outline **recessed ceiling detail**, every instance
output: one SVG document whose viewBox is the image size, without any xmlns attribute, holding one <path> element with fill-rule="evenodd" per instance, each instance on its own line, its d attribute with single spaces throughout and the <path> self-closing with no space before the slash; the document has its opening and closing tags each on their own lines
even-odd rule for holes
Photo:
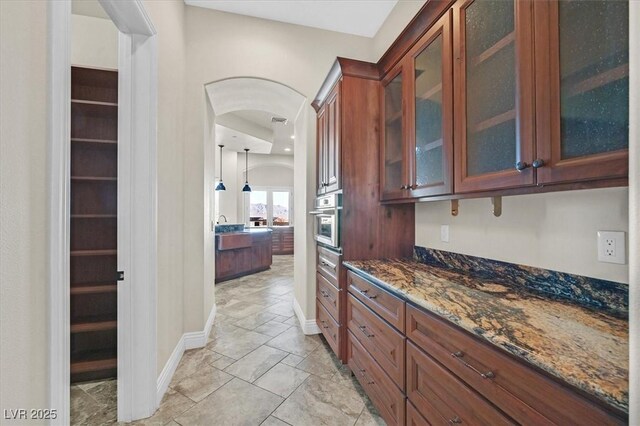
<svg viewBox="0 0 640 426">
<path fill-rule="evenodd" d="M 324 0 L 302 1 L 264 0 L 184 0 L 187 5 L 207 8 L 242 15 L 333 31 L 367 37 L 374 37 L 396 4 L 398 0 Z"/>
</svg>

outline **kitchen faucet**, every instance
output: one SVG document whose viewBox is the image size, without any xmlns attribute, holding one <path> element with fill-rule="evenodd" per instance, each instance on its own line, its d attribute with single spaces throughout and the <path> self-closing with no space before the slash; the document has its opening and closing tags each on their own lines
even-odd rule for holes
<svg viewBox="0 0 640 426">
<path fill-rule="evenodd" d="M 220 218 L 224 218 L 224 222 L 227 223 L 228 223 L 228 221 L 225 215 L 220 215 L 218 218 L 217 222 L 219 225 L 220 221 Z"/>
</svg>

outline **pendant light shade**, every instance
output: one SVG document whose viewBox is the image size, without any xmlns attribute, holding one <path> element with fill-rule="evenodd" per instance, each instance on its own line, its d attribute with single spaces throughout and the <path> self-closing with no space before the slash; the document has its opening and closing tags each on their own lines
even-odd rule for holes
<svg viewBox="0 0 640 426">
<path fill-rule="evenodd" d="M 246 164 L 245 171 L 245 184 L 242 190 L 244 192 L 250 192 L 252 191 L 250 185 L 249 187 L 248 178 L 248 155 L 249 149 L 245 148 L 245 160 Z"/>
<path fill-rule="evenodd" d="M 220 149 L 220 180 L 216 187 L 215 188 L 216 191 L 224 191 L 227 189 L 226 188 L 223 182 L 222 167 L 222 150 L 224 146 L 225 145 L 218 145 Z"/>
</svg>

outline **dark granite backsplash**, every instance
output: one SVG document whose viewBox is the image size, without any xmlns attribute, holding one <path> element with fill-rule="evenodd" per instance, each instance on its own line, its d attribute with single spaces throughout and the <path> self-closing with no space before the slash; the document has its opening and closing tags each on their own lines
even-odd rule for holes
<svg viewBox="0 0 640 426">
<path fill-rule="evenodd" d="M 416 246 L 414 246 L 414 257 L 418 262 L 431 266 L 449 269 L 462 273 L 467 273 L 482 279 L 488 279 L 510 286 L 522 286 L 523 290 L 538 294 L 545 297 L 577 304 L 581 306 L 610 314 L 620 318 L 628 318 L 628 285 L 620 283 L 516 264 Z"/>
</svg>

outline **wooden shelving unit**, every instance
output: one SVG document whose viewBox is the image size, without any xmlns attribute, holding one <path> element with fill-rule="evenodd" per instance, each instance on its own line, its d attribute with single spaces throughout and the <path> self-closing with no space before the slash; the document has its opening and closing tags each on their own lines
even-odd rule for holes
<svg viewBox="0 0 640 426">
<path fill-rule="evenodd" d="M 478 66 L 492 57 L 503 49 L 515 42 L 515 31 L 512 31 L 504 37 L 475 57 L 471 58 L 470 63 L 472 67 Z"/>
<path fill-rule="evenodd" d="M 71 280 L 70 284 L 71 328 L 71 382 L 77 382 L 115 377 L 117 373 L 117 204 L 117 116 L 118 112 L 117 93 L 117 72 L 72 66 L 71 135 Z"/>
</svg>

